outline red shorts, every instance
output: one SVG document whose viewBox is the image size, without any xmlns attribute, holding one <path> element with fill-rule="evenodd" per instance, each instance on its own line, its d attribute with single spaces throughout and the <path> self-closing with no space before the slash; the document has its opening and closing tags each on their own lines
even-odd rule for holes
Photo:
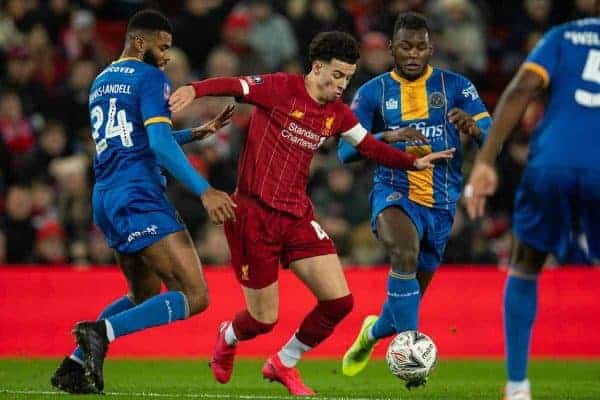
<svg viewBox="0 0 600 400">
<path fill-rule="evenodd" d="M 256 199 L 238 194 L 232 196 L 237 205 L 235 222 L 226 222 L 224 227 L 231 254 L 231 262 L 238 280 L 242 286 L 255 289 L 264 288 L 277 281 L 280 264 L 287 268 L 291 262 L 296 260 L 336 253 L 335 245 L 314 219 L 314 214 L 311 206 L 303 217 L 299 218 L 287 213 L 273 209 Z"/>
</svg>

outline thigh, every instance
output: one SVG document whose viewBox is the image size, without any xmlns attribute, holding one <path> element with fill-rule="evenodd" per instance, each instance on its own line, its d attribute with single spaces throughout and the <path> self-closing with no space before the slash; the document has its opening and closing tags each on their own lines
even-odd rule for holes
<svg viewBox="0 0 600 400">
<path fill-rule="evenodd" d="M 254 289 L 246 287 L 242 287 L 248 311 L 253 318 L 263 323 L 271 324 L 276 322 L 278 318 L 279 301 L 278 282 L 274 282 L 268 286 L 260 289 Z"/>
<path fill-rule="evenodd" d="M 276 216 L 270 211 L 254 201 L 234 196 L 234 200 L 237 204 L 235 221 L 225 221 L 224 228 L 231 255 L 231 263 L 238 281 L 243 287 L 253 289 L 262 289 L 276 282 L 278 278 L 279 262 L 282 246 L 276 235 L 277 222 Z"/>
<path fill-rule="evenodd" d="M 188 296 L 203 295 L 207 293 L 207 288 L 200 261 L 188 231 L 179 231 L 166 236 L 159 241 L 146 248 L 139 253 L 139 257 L 145 265 L 149 266 L 155 274 L 159 276 L 169 290 L 182 291 Z"/>
<path fill-rule="evenodd" d="M 337 260 L 337 254 L 335 246 L 332 240 L 315 219 L 311 209 L 301 218 L 299 218 L 288 215 L 282 215 L 281 220 L 283 244 L 281 259 L 281 264 L 286 268 L 290 266 L 294 261 L 306 259 L 310 259 L 326 255 L 334 255 Z"/>
<path fill-rule="evenodd" d="M 116 253 L 116 259 L 127 280 L 129 289 L 129 297 L 137 304 L 138 304 L 155 295 L 159 294 L 161 289 L 161 278 L 156 274 L 151 266 L 145 264 L 140 255 L 132 255 Z"/>
<path fill-rule="evenodd" d="M 547 258 L 548 253 L 546 252 L 540 251 L 520 241 L 517 237 L 513 237 L 511 261 L 510 264 L 509 274 L 522 277 L 532 277 L 536 276 L 540 273 Z"/>
<path fill-rule="evenodd" d="M 290 268 L 299 279 L 306 285 L 319 301 L 332 300 L 348 295 L 350 292 L 337 254 L 328 254 L 294 261 L 290 264 Z"/>
<path fill-rule="evenodd" d="M 561 263 L 569 252 L 570 241 L 570 235 L 574 225 L 572 208 L 576 184 L 576 174 L 572 171 L 560 168 L 527 168 L 523 176 L 516 193 L 513 221 L 513 230 L 519 241 L 531 248 L 543 253 L 554 253 Z"/>
<path fill-rule="evenodd" d="M 376 218 L 377 226 L 377 233 L 378 237 L 389 251 L 391 248 L 404 250 L 417 254 L 420 246 L 420 240 L 422 233 L 422 227 L 419 216 L 405 206 L 398 204 L 386 208 L 381 211 Z"/>
</svg>

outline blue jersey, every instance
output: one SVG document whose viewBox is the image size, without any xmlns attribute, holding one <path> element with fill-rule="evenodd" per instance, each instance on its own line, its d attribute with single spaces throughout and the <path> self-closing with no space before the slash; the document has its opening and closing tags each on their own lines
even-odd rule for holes
<svg viewBox="0 0 600 400">
<path fill-rule="evenodd" d="M 544 116 L 532 135 L 530 146 L 529 166 L 549 166 L 599 169 L 600 137 L 598 130 L 600 123 L 600 18 L 589 18 L 575 21 L 558 26 L 547 33 L 528 57 L 523 67 L 540 75 L 548 89 L 549 96 Z"/>
<path fill-rule="evenodd" d="M 427 145 L 416 145 L 404 142 L 397 142 L 392 146 L 419 156 L 455 147 L 457 150 L 453 159 L 449 161 L 438 162 L 434 168 L 421 171 L 409 171 L 393 169 L 383 166 L 377 166 L 374 175 L 375 184 L 382 183 L 412 201 L 426 207 L 453 209 L 462 189 L 462 156 L 460 136 L 454 125 L 448 121 L 447 113 L 454 107 L 460 108 L 474 118 L 481 130 L 483 139 L 487 133 L 491 119 L 474 86 L 469 80 L 458 74 L 428 66 L 425 74 L 414 81 L 405 80 L 394 71 L 377 76 L 360 87 L 353 101 L 352 109 L 364 127 L 371 132 L 379 132 L 414 126 L 430 141 Z"/>
<path fill-rule="evenodd" d="M 93 139 L 96 144 L 96 154 L 94 160 L 94 170 L 97 188 L 106 188 L 135 181 L 149 181 L 163 185 L 165 180 L 154 154 L 149 145 L 149 140 L 145 128 L 151 123 L 166 123 L 171 124 L 168 100 L 170 93 L 170 84 L 165 74 L 155 67 L 133 58 L 125 58 L 112 63 L 97 76 L 90 89 L 89 106 Z"/>
</svg>

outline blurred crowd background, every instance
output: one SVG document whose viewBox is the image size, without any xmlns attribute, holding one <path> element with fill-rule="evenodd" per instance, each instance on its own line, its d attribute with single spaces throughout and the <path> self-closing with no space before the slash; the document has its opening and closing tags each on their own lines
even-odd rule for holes
<svg viewBox="0 0 600 400">
<path fill-rule="evenodd" d="M 1 0 L 0 21 L 0 263 L 22 263 L 92 265 L 114 263 L 113 255 L 91 217 L 90 194 L 93 181 L 91 166 L 94 149 L 90 131 L 88 111 L 88 88 L 98 72 L 120 56 L 127 19 L 136 11 L 151 5 L 169 15 L 175 30 L 167 73 L 175 87 L 197 79 L 281 71 L 305 73 L 308 42 L 317 32 L 334 29 L 350 32 L 361 42 L 360 67 L 344 97 L 348 102 L 357 88 L 368 79 L 391 69 L 392 62 L 387 45 L 397 13 L 409 10 L 424 12 L 430 19 L 435 52 L 431 64 L 461 73 L 473 80 L 489 110 L 493 110 L 501 92 L 529 51 L 551 25 L 588 15 L 594 0 L 388 0 L 237 0 L 178 0 L 153 1 L 131 0 Z M 386 263 L 386 253 L 370 232 L 368 194 L 371 187 L 371 165 L 361 162 L 342 167 L 337 159 L 335 139 L 322 147 L 312 164 L 312 178 L 309 188 L 322 226 L 334 239 L 345 265 L 372 265 Z M 499 161 L 501 185 L 488 210 L 488 217 L 475 222 L 469 221 L 461 205 L 457 211 L 444 263 L 507 264 L 511 240 L 510 226 L 514 192 L 527 158 L 529 135 L 543 113 L 543 99 L 529 106 L 517 134 L 504 148 Z M 238 104 L 232 124 L 207 140 L 184 147 L 192 164 L 218 188 L 231 192 L 235 186 L 237 161 L 252 107 Z M 172 180 L 168 192 L 187 224 L 205 264 L 224 265 L 230 258 L 222 229 L 209 223 L 200 201 Z M 231 99 L 205 98 L 174 118 L 176 128 L 197 126 L 216 115 Z M 574 237 L 571 263 L 585 262 L 585 240 Z M 465 141 L 464 173 L 468 173 L 477 145 Z"/>
</svg>

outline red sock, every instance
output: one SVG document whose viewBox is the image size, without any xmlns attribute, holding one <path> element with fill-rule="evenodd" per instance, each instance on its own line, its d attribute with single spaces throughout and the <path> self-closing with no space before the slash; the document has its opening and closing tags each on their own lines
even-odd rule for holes
<svg viewBox="0 0 600 400">
<path fill-rule="evenodd" d="M 299 341 L 313 348 L 332 334 L 336 325 L 352 310 L 353 304 L 353 298 L 352 293 L 348 295 L 337 299 L 324 301 L 319 301 L 317 305 L 306 317 L 302 323 L 296 335 Z"/>
<path fill-rule="evenodd" d="M 253 318 L 247 310 L 243 310 L 236 314 L 236 315 L 232 322 L 234 332 L 238 340 L 242 341 L 251 339 L 261 334 L 265 334 L 272 330 L 276 323 L 277 322 L 269 323 L 263 323 Z"/>
</svg>

